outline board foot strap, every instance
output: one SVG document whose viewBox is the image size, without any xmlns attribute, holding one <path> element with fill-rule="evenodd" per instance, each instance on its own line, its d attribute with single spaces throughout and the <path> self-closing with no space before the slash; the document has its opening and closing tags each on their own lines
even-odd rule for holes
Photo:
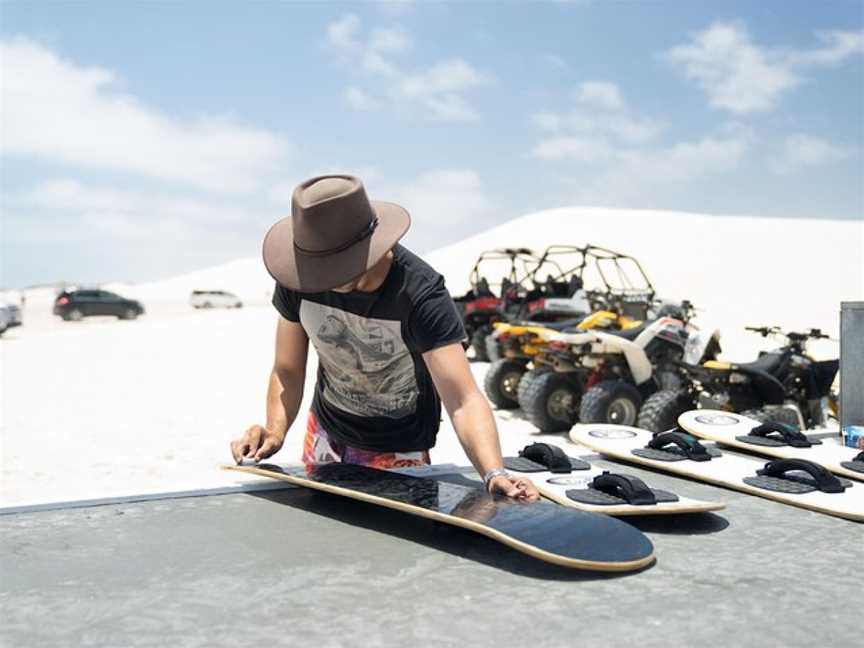
<svg viewBox="0 0 864 648">
<path fill-rule="evenodd" d="M 575 489 L 567 490 L 565 494 L 569 499 L 582 503 L 596 505 L 613 505 L 627 504 L 637 506 L 652 506 L 662 502 L 675 502 L 679 500 L 677 496 L 668 492 L 649 488 L 644 481 L 634 475 L 619 474 L 606 471 L 596 477 L 586 489 Z"/>
<path fill-rule="evenodd" d="M 743 479 L 744 483 L 755 487 L 773 491 L 797 494 L 819 491 L 826 493 L 842 493 L 852 485 L 850 481 L 839 478 L 817 463 L 802 459 L 783 459 L 767 462 L 763 468 L 756 470 L 756 477 L 747 477 Z M 800 471 L 807 474 L 803 478 L 787 472 Z"/>
<path fill-rule="evenodd" d="M 776 447 L 787 445 L 798 448 L 808 448 L 822 443 L 820 440 L 808 437 L 794 427 L 786 424 L 773 421 L 769 421 L 754 427 L 747 435 L 735 436 L 736 440 L 749 444 Z"/>
<path fill-rule="evenodd" d="M 546 443 L 534 443 L 522 449 L 517 457 L 504 457 L 505 468 L 519 472 L 529 473 L 534 472 L 550 472 L 560 474 L 568 474 L 574 470 L 585 470 L 590 469 L 590 464 L 581 460 L 569 457 L 562 449 L 555 445 Z"/>
</svg>

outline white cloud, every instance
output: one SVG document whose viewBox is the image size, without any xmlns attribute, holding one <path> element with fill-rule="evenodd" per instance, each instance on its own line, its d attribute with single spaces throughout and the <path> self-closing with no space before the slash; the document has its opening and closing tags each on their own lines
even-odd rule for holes
<svg viewBox="0 0 864 648">
<path fill-rule="evenodd" d="M 400 85 L 401 90 L 404 95 L 410 97 L 420 97 L 446 93 L 463 91 L 487 82 L 488 78 L 468 63 L 460 59 L 453 59 L 438 63 L 422 73 L 403 79 Z"/>
<path fill-rule="evenodd" d="M 547 54 L 543 55 L 542 60 L 550 66 L 556 69 L 560 70 L 564 70 L 569 69 L 569 65 L 565 59 L 559 55 L 552 53 Z"/>
<path fill-rule="evenodd" d="M 556 113 L 548 112 L 540 112 L 532 115 L 531 120 L 534 124 L 544 130 L 551 131 L 555 131 L 561 128 L 563 121 L 562 117 Z"/>
<path fill-rule="evenodd" d="M 467 121 L 477 119 L 478 115 L 468 105 L 461 93 L 476 87 L 490 82 L 490 78 L 462 59 L 451 59 L 437 64 L 425 71 L 402 79 L 398 86 L 398 96 L 417 101 L 427 109 L 433 117 L 442 121 Z"/>
<path fill-rule="evenodd" d="M 604 138 L 571 136 L 559 136 L 544 139 L 539 142 L 531 152 L 530 157 L 549 161 L 570 160 L 585 164 L 602 164 L 609 160 L 614 154 L 609 144 Z"/>
<path fill-rule="evenodd" d="M 175 222 L 181 226 L 192 224 L 207 226 L 219 224 L 250 224 L 267 222 L 263 213 L 256 216 L 248 207 L 228 203 L 224 200 L 207 197 L 191 198 L 187 196 L 158 191 L 87 185 L 73 179 L 64 178 L 40 182 L 28 191 L 8 197 L 9 203 L 18 210 L 28 210 L 38 212 L 63 212 L 75 217 L 85 217 L 94 223 L 104 216 L 110 216 L 113 221 L 124 220 L 131 226 L 146 230 L 152 220 L 165 220 Z"/>
<path fill-rule="evenodd" d="M 697 82 L 706 94 L 712 107 L 738 114 L 770 111 L 776 107 L 782 95 L 802 83 L 801 68 L 836 65 L 853 55 L 864 51 L 864 37 L 861 32 L 824 32 L 819 34 L 824 47 L 807 50 L 764 48 L 754 43 L 746 27 L 739 22 L 716 22 L 703 31 L 691 34 L 689 43 L 677 46 L 663 53 L 662 57 L 673 65 L 680 66 L 687 78 Z"/>
<path fill-rule="evenodd" d="M 387 94 L 394 103 L 409 101 L 420 106 L 426 114 L 436 120 L 449 122 L 477 120 L 478 115 L 463 96 L 466 91 L 489 82 L 490 77 L 462 59 L 457 58 L 445 60 L 411 74 L 405 73 L 395 61 L 397 55 L 402 54 L 413 46 L 412 36 L 401 27 L 372 29 L 367 38 L 361 31 L 360 19 L 354 14 L 347 14 L 327 27 L 327 42 L 341 54 L 344 63 L 356 69 L 358 60 L 370 83 L 385 78 L 390 90 L 378 89 L 383 94 Z M 368 110 L 373 107 L 368 90 L 353 84 L 346 92 L 347 103 L 353 110 Z"/>
<path fill-rule="evenodd" d="M 630 203 L 635 199 L 646 200 L 655 195 L 665 195 L 669 191 L 688 183 L 728 171 L 738 165 L 751 148 L 752 140 L 750 133 L 745 130 L 733 128 L 721 133 L 704 137 L 694 141 L 686 141 L 662 148 L 617 151 L 600 174 L 580 179 L 581 188 L 576 197 L 576 201 L 619 206 Z"/>
<path fill-rule="evenodd" d="M 576 92 L 576 100 L 580 103 L 597 108 L 613 110 L 618 110 L 623 109 L 624 103 L 618 87 L 616 84 L 606 81 L 586 81 L 579 85 Z"/>
<path fill-rule="evenodd" d="M 353 51 L 360 47 L 357 37 L 361 27 L 361 22 L 359 17 L 354 14 L 346 14 L 338 20 L 327 25 L 327 42 L 336 49 L 347 51 Z"/>
<path fill-rule="evenodd" d="M 850 155 L 850 150 L 837 146 L 824 139 L 809 135 L 798 133 L 785 137 L 780 153 L 770 160 L 770 166 L 775 173 L 783 175 L 794 173 L 804 167 L 824 165 L 844 159 Z"/>
<path fill-rule="evenodd" d="M 97 67 L 83 67 L 62 59 L 46 48 L 27 39 L 17 38 L 1 41 L 3 126 L 1 146 L 4 155 L 32 156 L 67 164 L 138 174 L 152 178 L 220 191 L 248 191 L 257 187 L 263 178 L 283 168 L 290 156 L 291 147 L 285 138 L 277 134 L 240 125 L 229 119 L 210 116 L 181 120 L 144 104 L 134 97 L 119 90 L 117 77 L 109 70 Z"/>
<path fill-rule="evenodd" d="M 864 32 L 823 31 L 816 33 L 818 39 L 824 43 L 823 47 L 811 50 L 792 50 L 786 53 L 786 57 L 790 64 L 797 65 L 837 65 L 852 55 L 864 53 Z"/>
<path fill-rule="evenodd" d="M 353 110 L 361 112 L 373 110 L 377 107 L 377 103 L 370 95 L 360 88 L 351 86 L 345 89 L 344 96 L 346 101 Z"/>
<path fill-rule="evenodd" d="M 490 214 L 493 204 L 484 187 L 479 174 L 469 169 L 439 169 L 424 173 L 404 185 L 389 188 L 380 194 L 384 200 L 391 200 L 404 206 L 411 213 L 413 222 L 412 229 L 428 231 L 447 229 L 484 218 Z"/>
<path fill-rule="evenodd" d="M 412 40 L 409 34 L 404 29 L 374 29 L 368 46 L 370 50 L 377 52 L 400 52 L 409 49 L 412 45 Z"/>
</svg>

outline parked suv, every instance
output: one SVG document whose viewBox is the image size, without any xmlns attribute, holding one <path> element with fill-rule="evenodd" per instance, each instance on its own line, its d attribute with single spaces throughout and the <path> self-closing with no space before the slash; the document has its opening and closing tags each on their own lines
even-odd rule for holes
<svg viewBox="0 0 864 648">
<path fill-rule="evenodd" d="M 4 301 L 0 301 L 0 335 L 10 328 L 20 326 L 22 322 L 20 309 L 17 305 Z"/>
<path fill-rule="evenodd" d="M 130 300 L 108 291 L 96 289 L 65 291 L 57 297 L 54 304 L 53 313 L 60 316 L 65 320 L 77 321 L 88 316 L 114 316 L 120 319 L 134 319 L 145 312 L 141 303 L 135 300 Z"/>
<path fill-rule="evenodd" d="M 190 304 L 195 308 L 211 308 L 215 307 L 234 308 L 241 308 L 243 304 L 239 298 L 230 292 L 218 290 L 194 290 L 190 297 Z"/>
</svg>

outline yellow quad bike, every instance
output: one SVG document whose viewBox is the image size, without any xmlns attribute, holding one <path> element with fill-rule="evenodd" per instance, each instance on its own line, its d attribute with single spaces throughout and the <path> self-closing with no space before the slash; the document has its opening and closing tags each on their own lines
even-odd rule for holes
<svg viewBox="0 0 864 648">
<path fill-rule="evenodd" d="M 600 310 L 578 321 L 568 320 L 554 323 L 534 324 L 529 323 L 513 324 L 501 322 L 494 324 L 494 337 L 502 357 L 491 364 L 484 378 L 484 390 L 491 403 L 500 409 L 513 409 L 519 407 L 519 393 L 525 390 L 536 377 L 553 369 L 553 359 L 549 354 L 549 343 L 561 332 L 574 332 L 600 329 L 624 330 L 641 325 L 641 321 L 607 310 Z"/>
</svg>

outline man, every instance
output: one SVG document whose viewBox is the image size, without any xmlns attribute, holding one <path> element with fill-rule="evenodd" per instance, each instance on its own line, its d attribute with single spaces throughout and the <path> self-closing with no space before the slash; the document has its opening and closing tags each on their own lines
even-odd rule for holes
<svg viewBox="0 0 864 648">
<path fill-rule="evenodd" d="M 277 281 L 273 302 L 279 313 L 274 364 L 270 378 L 265 426 L 254 425 L 230 445 L 235 461 L 265 459 L 279 450 L 298 412 L 302 398 L 309 339 L 319 355 L 319 371 L 304 441 L 303 460 L 307 466 L 334 461 L 384 468 L 427 464 L 439 428 L 442 400 L 464 449 L 489 491 L 532 502 L 539 497 L 531 480 L 511 478 L 504 469 L 494 418 L 487 402 L 476 386 L 461 344 L 465 331 L 441 275 L 398 243 L 411 224 L 408 212 L 396 204 L 368 200 L 361 181 L 353 176 L 318 176 L 298 185 L 292 197 L 292 215 L 275 224 L 264 239 L 263 254 L 266 269 Z"/>
</svg>

